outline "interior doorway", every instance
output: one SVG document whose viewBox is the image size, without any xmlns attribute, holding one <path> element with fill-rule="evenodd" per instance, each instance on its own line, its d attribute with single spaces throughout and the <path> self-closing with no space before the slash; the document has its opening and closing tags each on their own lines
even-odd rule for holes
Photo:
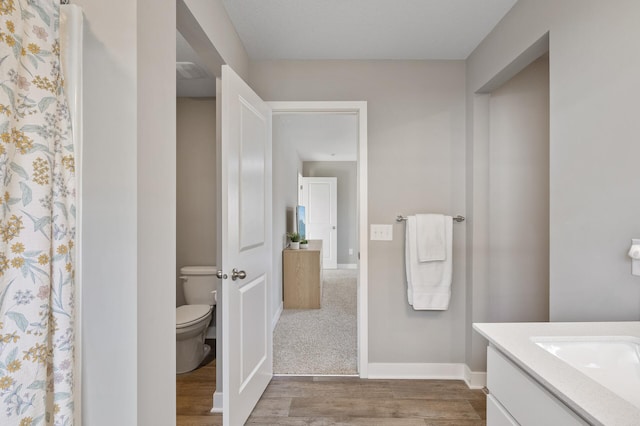
<svg viewBox="0 0 640 426">
<path fill-rule="evenodd" d="M 274 173 L 274 233 L 276 241 L 280 232 L 288 231 L 295 218 L 290 216 L 285 223 L 286 229 L 278 229 L 276 215 L 281 214 L 275 201 L 282 187 L 286 187 L 293 202 L 304 205 L 305 199 L 301 186 L 306 178 L 316 178 L 333 177 L 338 187 L 338 210 L 336 240 L 343 240 L 335 248 L 335 264 L 329 266 L 336 269 L 325 269 L 323 275 L 323 306 L 318 310 L 287 310 L 278 317 L 278 323 L 274 322 L 274 374 L 357 374 L 366 378 L 366 343 L 366 266 L 358 260 L 366 249 L 366 163 L 362 159 L 366 159 L 366 102 L 273 102 L 274 118 L 274 171 L 278 168 L 275 163 L 277 158 L 289 165 L 288 178 L 279 182 Z M 279 121 L 297 121 L 292 127 L 301 126 L 309 130 L 308 136 L 299 135 L 293 138 L 302 142 L 298 144 L 285 144 L 281 153 L 277 153 Z M 290 357 L 292 352 L 301 349 L 300 360 L 293 360 L 299 367 L 286 366 L 278 361 L 279 344 L 283 328 L 290 327 L 284 334 L 289 338 L 296 330 L 299 334 L 297 343 L 283 351 Z M 315 343 L 309 343 L 309 336 L 315 336 L 315 341 L 325 338 L 324 352 L 310 354 Z M 282 249 L 287 245 L 284 238 L 281 246 L 274 247 L 274 269 L 277 261 L 282 262 Z M 352 123 L 347 142 L 340 140 L 340 134 L 345 132 L 341 126 L 348 122 Z M 335 341 L 353 340 L 353 349 L 339 348 Z M 327 321 L 326 332 L 316 329 L 323 321 Z M 331 125 L 331 119 L 337 119 L 335 125 Z M 337 143 L 325 143 L 326 139 Z M 278 276 L 274 270 L 274 279 Z M 321 320 L 324 311 L 325 320 Z"/>
</svg>

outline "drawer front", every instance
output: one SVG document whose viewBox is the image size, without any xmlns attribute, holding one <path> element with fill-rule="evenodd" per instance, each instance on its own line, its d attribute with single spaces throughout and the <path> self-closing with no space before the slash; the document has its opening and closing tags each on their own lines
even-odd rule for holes
<svg viewBox="0 0 640 426">
<path fill-rule="evenodd" d="M 513 418 L 506 410 L 492 395 L 487 395 L 487 407 L 486 418 L 488 426 L 519 426 L 517 422 Z"/>
<path fill-rule="evenodd" d="M 571 426 L 588 424 L 564 404 L 493 347 L 489 346 L 487 353 L 487 384 L 490 392 L 518 423 L 524 426 L 555 425 Z M 489 422 L 487 426 L 492 426 Z"/>
</svg>

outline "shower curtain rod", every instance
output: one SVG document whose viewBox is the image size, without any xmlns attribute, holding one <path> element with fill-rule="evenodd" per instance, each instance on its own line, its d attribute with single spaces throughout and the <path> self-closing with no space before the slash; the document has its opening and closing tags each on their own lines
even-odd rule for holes
<svg viewBox="0 0 640 426">
<path fill-rule="evenodd" d="M 452 217 L 452 218 L 454 222 L 458 222 L 459 223 L 464 221 L 466 217 L 459 215 Z M 402 215 L 398 215 L 396 218 L 396 221 L 399 222 L 403 222 L 407 220 L 407 217 L 406 217 Z"/>
</svg>

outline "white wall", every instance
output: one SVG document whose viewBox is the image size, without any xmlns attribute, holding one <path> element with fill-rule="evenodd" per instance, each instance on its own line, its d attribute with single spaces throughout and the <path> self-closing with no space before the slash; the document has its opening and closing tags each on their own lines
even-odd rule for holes
<svg viewBox="0 0 640 426">
<path fill-rule="evenodd" d="M 84 12 L 84 99 L 83 254 L 82 418 L 83 424 L 98 425 L 174 424 L 175 414 L 175 280 L 175 85 L 175 32 L 166 30 L 175 26 L 175 2 L 115 0 L 109 3 L 77 0 Z"/>
<path fill-rule="evenodd" d="M 337 217 L 338 225 L 337 248 L 337 264 L 352 264 L 354 265 L 358 263 L 357 255 L 358 251 L 357 228 L 357 162 L 353 162 L 341 161 L 337 162 L 321 161 L 305 161 L 303 164 L 303 176 L 308 177 L 337 177 Z M 349 254 L 349 249 L 352 249 L 352 254 Z M 353 143 L 358 142 L 354 140 Z"/>
<path fill-rule="evenodd" d="M 216 159 L 216 98 L 178 98 L 176 103 L 177 113 L 177 168 L 176 267 L 177 277 L 181 267 L 189 265 L 216 265 L 217 232 L 216 228 L 217 206 L 216 190 L 217 186 Z M 176 306 L 185 305 L 182 280 L 177 279 Z"/>
<path fill-rule="evenodd" d="M 273 164 L 272 173 L 273 190 L 272 194 L 273 226 L 273 271 L 272 306 L 271 312 L 275 315 L 283 303 L 282 262 L 282 252 L 286 239 L 286 233 L 295 231 L 295 209 L 298 202 L 298 193 L 297 188 L 298 172 L 302 172 L 302 163 L 295 147 L 291 143 L 280 136 L 279 131 L 283 127 L 275 123 L 285 116 L 274 113 L 273 120 L 272 151 Z"/>
<path fill-rule="evenodd" d="M 636 196 L 640 182 L 637 171 L 637 160 L 640 156 L 640 144 L 636 140 L 640 130 L 640 122 L 637 118 L 637 100 L 640 94 L 637 77 L 640 73 L 640 57 L 635 54 L 640 33 L 640 3 L 633 0 L 604 2 L 597 0 L 567 1 L 539 0 L 520 0 L 467 60 L 468 131 L 467 136 L 468 152 L 475 157 L 467 163 L 470 175 L 477 177 L 485 167 L 483 154 L 475 149 L 482 132 L 481 101 L 473 94 L 545 34 L 549 32 L 550 76 L 550 320 L 557 321 L 636 320 L 640 318 L 640 278 L 630 276 L 630 261 L 625 255 L 632 237 L 640 236 L 640 197 Z M 478 223 L 478 212 L 482 217 L 482 199 L 487 196 L 486 189 L 475 186 L 469 210 L 476 227 L 487 223 Z M 467 353 L 467 360 L 474 368 L 482 368 L 484 348 L 477 339 L 471 351 Z M 474 246 L 471 277 L 482 269 L 479 241 L 468 241 Z M 471 314 L 474 321 L 486 320 L 480 313 L 483 294 L 472 301 Z M 483 289 L 483 282 L 469 282 L 469 287 Z"/>
<path fill-rule="evenodd" d="M 489 197 L 489 307 L 490 322 L 548 321 L 549 315 L 549 103 L 548 56 L 544 55 L 491 94 L 490 102 Z"/>
<path fill-rule="evenodd" d="M 404 225 L 395 223 L 395 215 L 427 211 L 455 214 L 464 213 L 464 61 L 269 61 L 250 63 L 250 84 L 263 99 L 271 101 L 314 101 L 367 100 L 368 106 L 369 223 L 393 224 L 395 234 L 392 242 L 377 241 L 369 243 L 369 358 L 372 363 L 433 362 L 462 362 L 464 358 L 465 287 L 464 280 L 464 224 L 455 224 L 453 293 L 450 309 L 444 312 L 413 311 L 406 301 L 403 255 L 404 239 Z"/>
<path fill-rule="evenodd" d="M 113 2 L 107 7 L 104 3 L 82 0 L 75 2 L 84 10 L 84 82 L 83 209 L 83 319 L 82 354 L 83 360 L 82 383 L 82 419 L 84 424 L 101 425 L 117 424 L 132 425 L 137 423 L 137 265 L 137 113 L 137 45 L 136 2 L 122 0 Z M 120 22 L 116 28 L 112 22 Z"/>
</svg>

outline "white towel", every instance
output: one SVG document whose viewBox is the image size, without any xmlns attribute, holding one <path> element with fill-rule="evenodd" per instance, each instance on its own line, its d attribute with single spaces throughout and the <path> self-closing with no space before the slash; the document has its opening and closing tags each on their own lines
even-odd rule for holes
<svg viewBox="0 0 640 426">
<path fill-rule="evenodd" d="M 417 230 L 416 216 L 409 216 L 407 221 L 406 228 L 405 248 L 408 302 L 416 310 L 448 310 L 451 292 L 452 268 L 452 220 L 451 216 L 445 216 L 445 228 L 446 260 L 418 263 L 416 234 Z"/>
<path fill-rule="evenodd" d="M 416 214 L 417 224 L 417 229 L 416 234 L 418 258 L 418 262 L 442 261 L 446 259 L 446 249 L 447 245 L 445 239 L 445 216 L 440 214 Z"/>
</svg>

